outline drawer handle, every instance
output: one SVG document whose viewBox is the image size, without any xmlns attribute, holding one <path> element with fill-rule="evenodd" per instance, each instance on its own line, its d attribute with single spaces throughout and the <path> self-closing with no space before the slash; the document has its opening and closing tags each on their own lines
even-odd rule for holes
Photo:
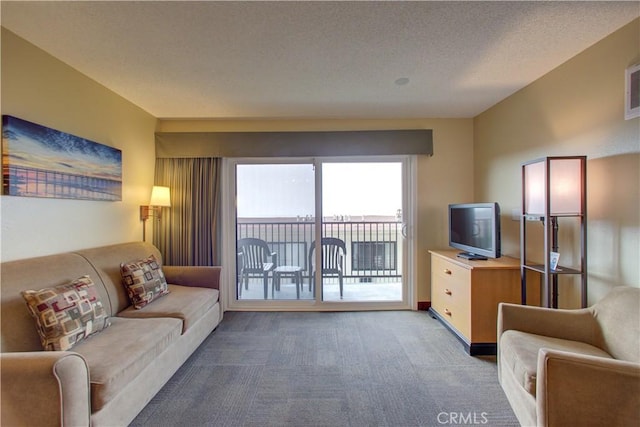
<svg viewBox="0 0 640 427">
<path fill-rule="evenodd" d="M 452 273 L 452 271 L 448 269 L 444 269 L 444 274 L 451 275 Z"/>
<path fill-rule="evenodd" d="M 452 314 L 450 310 L 446 308 L 444 310 L 445 315 L 451 316 Z"/>
<path fill-rule="evenodd" d="M 451 290 L 447 289 L 445 289 L 444 292 L 446 295 L 452 295 L 452 294 Z"/>
</svg>

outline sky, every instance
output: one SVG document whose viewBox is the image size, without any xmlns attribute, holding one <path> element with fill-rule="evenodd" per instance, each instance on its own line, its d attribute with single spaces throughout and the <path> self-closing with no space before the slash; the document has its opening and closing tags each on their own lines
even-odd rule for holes
<svg viewBox="0 0 640 427">
<path fill-rule="evenodd" d="M 345 216 L 357 221 L 362 215 L 395 216 L 397 211 L 402 208 L 402 163 L 367 162 L 369 163 L 323 163 L 323 217 Z M 294 217 L 314 216 L 314 169 L 312 164 L 256 164 L 252 165 L 237 165 L 237 216 L 243 218 Z"/>
</svg>

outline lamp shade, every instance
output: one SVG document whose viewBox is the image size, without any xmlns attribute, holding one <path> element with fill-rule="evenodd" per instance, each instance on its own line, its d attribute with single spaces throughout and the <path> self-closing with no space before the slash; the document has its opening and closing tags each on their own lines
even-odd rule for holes
<svg viewBox="0 0 640 427">
<path fill-rule="evenodd" d="M 537 162 L 535 163 L 531 163 L 524 166 L 524 206 L 526 214 L 536 214 L 541 215 L 545 213 L 546 190 L 546 170 L 544 162 Z"/>
<path fill-rule="evenodd" d="M 170 191 L 169 187 L 159 186 L 153 186 L 149 205 L 152 206 L 167 207 L 171 206 L 170 199 Z"/>
<path fill-rule="evenodd" d="M 547 211 L 547 201 L 550 205 L 548 214 L 552 216 L 575 215 L 583 214 L 585 183 L 585 156 L 575 156 L 573 157 L 549 157 L 527 163 L 523 167 L 523 173 L 524 209 L 526 214 L 533 215 L 544 215 Z"/>
</svg>

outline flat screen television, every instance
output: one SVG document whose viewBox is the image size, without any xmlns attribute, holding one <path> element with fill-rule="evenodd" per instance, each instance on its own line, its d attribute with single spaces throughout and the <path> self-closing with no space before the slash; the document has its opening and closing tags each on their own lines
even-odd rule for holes
<svg viewBox="0 0 640 427">
<path fill-rule="evenodd" d="M 462 250 L 458 257 L 474 260 L 485 260 L 489 258 L 499 258 L 501 254 L 500 219 L 500 209 L 498 203 L 471 203 L 467 204 L 449 204 L 449 245 L 454 248 Z"/>
</svg>

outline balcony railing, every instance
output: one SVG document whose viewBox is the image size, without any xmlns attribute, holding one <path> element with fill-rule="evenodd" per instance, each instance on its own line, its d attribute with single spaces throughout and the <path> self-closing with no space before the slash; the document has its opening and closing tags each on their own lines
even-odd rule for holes
<svg viewBox="0 0 640 427">
<path fill-rule="evenodd" d="M 346 243 L 347 251 L 345 263 L 345 278 L 355 281 L 365 282 L 380 281 L 386 279 L 396 279 L 402 276 L 402 223 L 394 220 L 376 220 L 374 221 L 326 221 L 322 223 L 322 236 L 339 238 Z M 278 265 L 293 265 L 302 267 L 305 276 L 309 274 L 309 254 L 312 243 L 315 239 L 315 221 L 293 221 L 274 219 L 255 220 L 237 219 L 237 239 L 252 237 L 264 240 L 277 255 Z"/>
</svg>

